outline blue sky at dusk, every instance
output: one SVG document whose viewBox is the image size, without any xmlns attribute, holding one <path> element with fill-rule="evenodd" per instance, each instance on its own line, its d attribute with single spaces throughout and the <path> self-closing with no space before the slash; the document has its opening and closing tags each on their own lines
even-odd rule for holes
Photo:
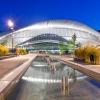
<svg viewBox="0 0 100 100">
<path fill-rule="evenodd" d="M 75 20 L 83 23 L 95 29 L 100 29 L 100 0 L 0 0 L 0 30 L 3 31 L 8 31 L 8 29 L 6 23 L 7 19 L 13 19 L 16 25 L 16 29 L 18 29 L 32 24 L 37 22 L 45 20 L 58 19 L 66 19 Z"/>
</svg>

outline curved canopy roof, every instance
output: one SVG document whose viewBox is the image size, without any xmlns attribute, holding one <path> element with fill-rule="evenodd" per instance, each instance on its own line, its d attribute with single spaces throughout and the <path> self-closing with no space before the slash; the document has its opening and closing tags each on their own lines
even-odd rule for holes
<svg viewBox="0 0 100 100">
<path fill-rule="evenodd" d="M 55 35 L 47 36 L 44 38 L 51 39 L 49 38 L 54 38 L 55 36 L 56 35 L 65 39 L 67 40 L 72 37 L 73 34 L 75 33 L 77 37 L 77 41 L 83 43 L 87 42 L 88 41 L 95 41 L 99 43 L 100 43 L 100 33 L 85 25 L 75 21 L 67 20 L 51 20 L 47 21 L 39 22 L 35 24 L 29 26 L 16 31 L 12 33 L 10 33 L 1 37 L 0 36 L 0 41 L 8 40 L 10 42 L 8 43 L 11 47 L 10 43 L 11 45 L 11 40 L 13 36 L 14 40 L 14 46 L 18 45 L 19 44 L 24 43 L 26 41 L 34 39 L 38 39 L 39 36 L 39 39 L 42 35 L 43 34 L 55 34 Z"/>
<path fill-rule="evenodd" d="M 28 40 L 18 45 L 27 44 L 32 44 L 44 42 L 49 42 L 47 43 L 51 42 L 56 43 L 62 42 L 66 42 L 67 44 L 67 40 L 55 34 L 43 34 L 39 35 Z"/>
<path fill-rule="evenodd" d="M 18 32 L 28 30 L 29 30 L 33 29 L 31 30 L 36 29 L 51 28 L 66 28 L 78 30 L 84 31 L 87 32 L 92 31 L 96 32 L 94 30 L 86 25 L 83 24 L 76 21 L 70 20 L 48 20 L 50 21 L 45 21 L 36 23 L 25 28 L 23 28 L 19 30 L 18 31 Z"/>
</svg>

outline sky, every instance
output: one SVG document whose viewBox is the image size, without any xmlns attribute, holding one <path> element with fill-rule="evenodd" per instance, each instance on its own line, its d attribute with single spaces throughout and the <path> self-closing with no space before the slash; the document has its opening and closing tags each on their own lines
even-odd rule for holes
<svg viewBox="0 0 100 100">
<path fill-rule="evenodd" d="M 13 20 L 15 24 L 15 28 L 16 30 L 30 25 L 35 23 L 38 22 L 46 20 L 62 19 L 67 20 L 74 20 L 80 22 L 89 26 L 94 29 L 99 30 L 100 28 L 100 0 L 0 0 L 0 30 L 1 32 L 5 32 L 9 31 L 9 28 L 7 26 L 7 21 L 8 19 L 12 19 Z"/>
</svg>

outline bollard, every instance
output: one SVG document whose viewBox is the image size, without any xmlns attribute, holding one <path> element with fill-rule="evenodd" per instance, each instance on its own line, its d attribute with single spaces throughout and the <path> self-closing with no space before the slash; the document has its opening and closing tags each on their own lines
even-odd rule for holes
<svg viewBox="0 0 100 100">
<path fill-rule="evenodd" d="M 69 86 L 68 77 L 64 76 L 62 76 L 61 87 L 62 94 L 65 96 L 66 94 L 69 95 Z"/>
<path fill-rule="evenodd" d="M 66 87 L 65 85 L 66 89 L 67 95 L 69 95 L 69 80 L 67 79 L 69 79 L 66 75 Z"/>
<path fill-rule="evenodd" d="M 66 92 L 65 94 L 66 90 L 65 84 L 66 84 L 65 80 L 65 76 L 62 76 L 62 93 L 65 97 Z"/>
</svg>

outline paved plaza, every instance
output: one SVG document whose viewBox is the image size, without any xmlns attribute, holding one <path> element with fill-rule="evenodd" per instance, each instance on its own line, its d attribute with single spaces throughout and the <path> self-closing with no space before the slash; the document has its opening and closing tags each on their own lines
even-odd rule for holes
<svg viewBox="0 0 100 100">
<path fill-rule="evenodd" d="M 8 59 L 0 60 L 0 78 L 4 77 L 5 75 L 9 73 L 14 69 L 21 65 L 25 60 L 26 59 L 20 59 L 20 57 L 16 57 Z"/>
</svg>

